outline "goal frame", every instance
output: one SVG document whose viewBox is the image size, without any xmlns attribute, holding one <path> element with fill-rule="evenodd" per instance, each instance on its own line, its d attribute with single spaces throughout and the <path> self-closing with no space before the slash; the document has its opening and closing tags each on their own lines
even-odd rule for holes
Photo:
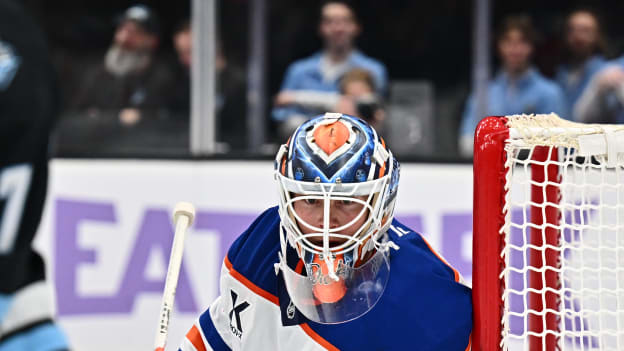
<svg viewBox="0 0 624 351">
<path fill-rule="evenodd" d="M 480 122 L 475 133 L 475 144 L 473 166 L 474 181 L 473 204 L 473 328 L 472 341 L 474 350 L 500 350 L 501 346 L 503 326 L 501 321 L 504 307 L 503 295 L 505 280 L 500 274 L 505 265 L 505 258 L 501 254 L 505 244 L 505 234 L 503 230 L 508 212 L 505 199 L 508 190 L 506 180 L 508 173 L 505 145 L 510 136 L 510 130 L 507 126 L 507 118 L 503 116 L 489 116 Z M 559 326 L 557 314 L 560 298 L 556 293 L 560 278 L 555 270 L 558 266 L 560 251 L 552 249 L 529 250 L 529 287 L 545 292 L 530 292 L 528 324 L 529 346 L 531 350 L 555 350 L 558 341 L 556 336 Z M 556 185 L 559 181 L 558 168 L 557 164 L 540 165 L 541 162 L 557 161 L 557 147 L 540 146 L 535 148 L 532 154 L 532 160 L 539 163 L 531 166 L 531 202 L 546 204 L 542 206 L 532 206 L 530 211 L 531 221 L 537 225 L 546 224 L 544 244 L 540 229 L 531 228 L 530 244 L 540 247 L 545 245 L 558 246 L 559 234 L 558 229 L 546 225 L 558 223 L 560 214 L 558 208 L 560 195 Z"/>
</svg>

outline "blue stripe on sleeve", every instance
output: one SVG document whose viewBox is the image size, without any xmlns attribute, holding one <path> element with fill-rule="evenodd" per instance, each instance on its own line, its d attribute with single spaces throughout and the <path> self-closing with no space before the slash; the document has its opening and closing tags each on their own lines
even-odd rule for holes
<svg viewBox="0 0 624 351">
<path fill-rule="evenodd" d="M 214 351 L 232 351 L 223 340 L 216 329 L 212 321 L 210 315 L 208 308 L 199 318 L 199 323 L 205 338 L 208 342 Z"/>
</svg>

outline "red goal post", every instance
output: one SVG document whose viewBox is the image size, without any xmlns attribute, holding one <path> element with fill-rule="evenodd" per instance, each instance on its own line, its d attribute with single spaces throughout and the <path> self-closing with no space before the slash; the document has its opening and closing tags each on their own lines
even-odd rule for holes
<svg viewBox="0 0 624 351">
<path fill-rule="evenodd" d="M 488 117 L 481 121 L 475 132 L 473 222 L 473 350 L 539 350 L 572 349 L 577 350 L 624 349 L 624 156 L 624 126 L 588 125 L 569 122 L 551 114 Z"/>
</svg>

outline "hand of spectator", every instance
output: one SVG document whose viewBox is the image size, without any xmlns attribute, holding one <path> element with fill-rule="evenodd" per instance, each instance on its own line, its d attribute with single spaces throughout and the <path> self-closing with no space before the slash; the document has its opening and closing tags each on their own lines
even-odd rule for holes
<svg viewBox="0 0 624 351">
<path fill-rule="evenodd" d="M 125 108 L 120 111 L 119 115 L 119 119 L 122 125 L 127 126 L 132 126 L 136 124 L 140 121 L 141 117 L 141 114 L 139 110 L 135 108 Z"/>
<path fill-rule="evenodd" d="M 624 70 L 619 67 L 611 67 L 604 70 L 599 76 L 597 80 L 598 87 L 601 92 L 614 89 L 624 84 Z"/>
<path fill-rule="evenodd" d="M 294 104 L 296 100 L 294 94 L 288 91 L 283 91 L 285 92 L 280 92 L 276 97 L 274 102 L 275 106 L 283 106 L 290 105 Z"/>
</svg>

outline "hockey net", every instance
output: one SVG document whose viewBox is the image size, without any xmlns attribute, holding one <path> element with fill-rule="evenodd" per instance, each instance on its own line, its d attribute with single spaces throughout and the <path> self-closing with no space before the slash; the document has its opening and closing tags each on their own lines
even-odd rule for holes
<svg viewBox="0 0 624 351">
<path fill-rule="evenodd" d="M 520 115 L 486 118 L 478 125 L 475 137 L 474 169 L 473 292 L 474 313 L 473 350 L 624 350 L 624 169 L 624 126 L 577 124 L 549 115 Z"/>
</svg>

